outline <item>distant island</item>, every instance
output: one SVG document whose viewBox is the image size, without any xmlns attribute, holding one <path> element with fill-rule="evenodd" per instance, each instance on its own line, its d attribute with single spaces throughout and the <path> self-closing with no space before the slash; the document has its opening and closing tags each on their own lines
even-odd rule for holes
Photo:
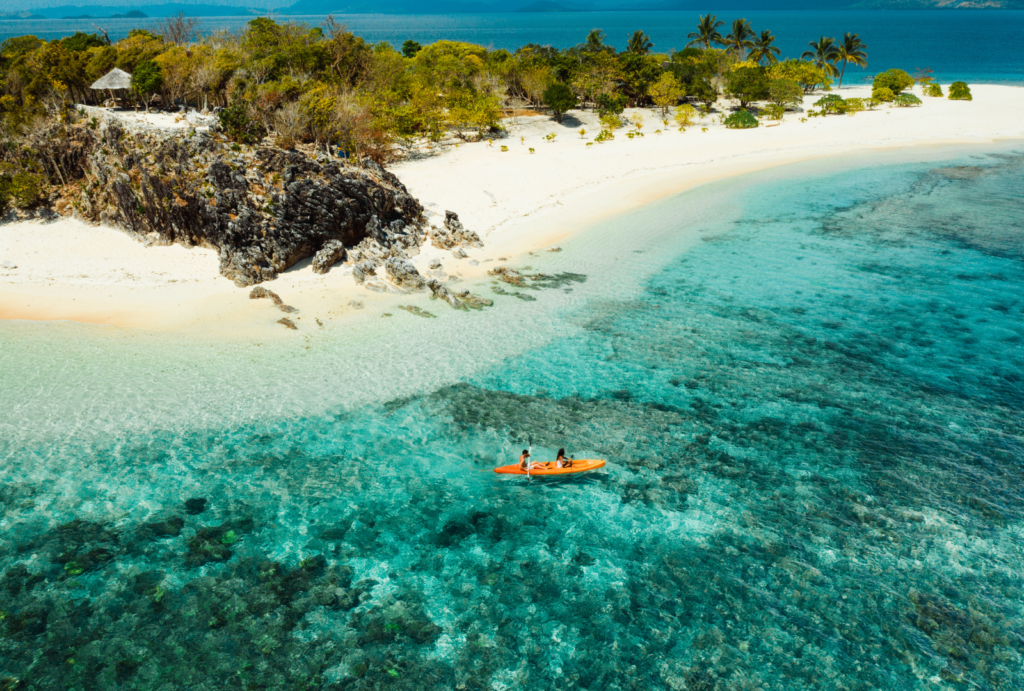
<svg viewBox="0 0 1024 691">
<path fill-rule="evenodd" d="M 0 13 L 0 21 L 5 20 L 22 20 L 43 19 L 47 19 L 44 16 L 26 11 L 20 12 L 8 12 Z"/>
<path fill-rule="evenodd" d="M 261 7 L 259 2 L 249 6 L 218 4 L 189 4 L 178 2 L 135 3 L 103 6 L 103 10 L 117 13 L 102 18 L 140 18 L 166 17 L 181 13 L 194 17 L 231 16 L 256 16 L 269 13 L 281 15 L 315 15 L 373 13 L 386 14 L 482 14 L 500 12 L 539 13 L 570 13 L 613 11 L 701 11 L 705 5 L 695 0 L 653 0 L 631 3 L 626 0 L 593 0 L 586 2 L 575 0 L 521 0 L 511 3 L 494 0 L 428 0 L 424 2 L 409 0 L 294 0 L 285 7 L 272 1 Z M 1024 0 L 789 0 L 774 9 L 783 10 L 860 10 L 897 9 L 908 10 L 931 9 L 1024 9 Z M 100 18 L 96 13 L 98 6 L 62 5 L 0 14 L 0 20 L 48 19 L 89 19 Z"/>
<path fill-rule="evenodd" d="M 138 10 L 132 10 L 122 14 L 115 14 L 99 17 L 87 14 L 72 16 L 67 16 L 61 18 L 63 19 L 141 19 L 150 18 L 146 14 Z"/>
</svg>

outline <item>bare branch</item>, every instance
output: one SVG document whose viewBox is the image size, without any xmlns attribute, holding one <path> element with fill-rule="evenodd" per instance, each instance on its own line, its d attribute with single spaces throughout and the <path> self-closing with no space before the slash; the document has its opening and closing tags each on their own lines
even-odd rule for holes
<svg viewBox="0 0 1024 691">
<path fill-rule="evenodd" d="M 180 46 L 190 44 L 197 38 L 199 21 L 196 17 L 187 17 L 184 12 L 179 12 L 164 19 L 156 25 L 155 29 L 158 34 L 162 35 L 165 40 Z"/>
</svg>

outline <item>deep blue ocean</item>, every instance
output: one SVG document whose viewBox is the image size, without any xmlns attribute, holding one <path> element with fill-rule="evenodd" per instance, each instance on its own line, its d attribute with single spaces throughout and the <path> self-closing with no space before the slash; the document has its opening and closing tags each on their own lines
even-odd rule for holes
<svg viewBox="0 0 1024 691">
<path fill-rule="evenodd" d="M 1024 686 L 1024 151 L 1019 145 L 833 157 L 715 183 L 609 220 L 519 268 L 540 278 L 519 290 L 487 281 L 473 288 L 497 303 L 484 313 L 459 313 L 413 297 L 439 317 L 365 315 L 364 319 L 267 343 L 204 342 L 202 334 L 160 335 L 62 323 L 0 322 L 0 684 L 5 689 L 342 689 L 819 690 L 1013 690 Z M 529 445 L 542 460 L 563 446 L 578 457 L 607 457 L 604 471 L 560 482 L 501 477 L 489 472 Z"/>
<path fill-rule="evenodd" d="M 869 63 L 866 72 L 853 68 L 855 78 L 897 67 L 913 73 L 916 68 L 930 68 L 941 82 L 963 79 L 970 82 L 1024 84 L 1024 11 L 961 10 L 909 11 L 717 11 L 728 27 L 735 17 L 749 18 L 755 31 L 772 30 L 784 57 L 798 57 L 810 41 L 823 36 L 841 37 L 846 31 L 858 33 L 868 46 Z M 529 42 L 566 48 L 583 41 L 591 28 L 602 28 L 607 34 L 607 42 L 623 50 L 630 33 L 640 28 L 651 36 L 656 51 L 664 52 L 685 47 L 688 33 L 693 31 L 700 14 L 696 12 L 607 12 L 599 13 L 539 13 L 428 15 L 336 15 L 336 20 L 346 23 L 351 30 L 371 42 L 387 41 L 397 47 L 408 38 L 424 43 L 445 39 L 467 41 L 491 47 L 513 50 Z M 161 20 L 0 20 L 0 40 L 29 33 L 47 39 L 59 38 L 79 31 L 94 32 L 97 24 L 106 28 L 113 40 L 124 36 L 131 28 L 151 28 Z M 240 29 L 247 17 L 201 18 L 202 31 L 208 32 Z M 281 21 L 289 19 L 315 25 L 324 21 L 322 16 L 280 17 Z"/>
</svg>

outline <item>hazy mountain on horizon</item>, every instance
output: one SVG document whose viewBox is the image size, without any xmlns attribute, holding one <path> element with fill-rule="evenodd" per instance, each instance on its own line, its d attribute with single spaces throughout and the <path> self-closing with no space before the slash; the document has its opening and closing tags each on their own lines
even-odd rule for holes
<svg viewBox="0 0 1024 691">
<path fill-rule="evenodd" d="M 213 3 L 185 2 L 168 2 L 164 0 L 99 0 L 79 5 L 68 5 L 59 0 L 11 0 L 3 17 L 31 13 L 50 18 L 57 18 L 78 15 L 108 16 L 138 9 L 153 17 L 165 16 L 179 12 L 194 16 L 216 16 L 257 15 L 272 12 L 279 15 L 361 14 L 366 13 L 399 14 L 479 13 L 506 12 L 660 11 L 664 10 L 708 12 L 708 0 L 592 0 L 515 0 L 508 2 L 492 0 L 217 0 Z M 778 0 L 767 7 L 763 0 L 719 0 L 711 11 L 857 9 L 1024 9 L 1024 0 Z"/>
</svg>

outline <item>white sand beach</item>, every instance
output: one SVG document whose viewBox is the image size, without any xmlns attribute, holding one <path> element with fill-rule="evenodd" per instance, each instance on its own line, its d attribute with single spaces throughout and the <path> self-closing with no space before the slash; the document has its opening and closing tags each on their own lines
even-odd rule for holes
<svg viewBox="0 0 1024 691">
<path fill-rule="evenodd" d="M 627 111 L 628 118 L 643 114 L 642 137 L 626 138 L 633 126 L 616 131 L 614 141 L 593 143 L 600 127 L 595 113 L 572 111 L 562 125 L 541 114 L 509 122 L 507 138 L 423 150 L 390 168 L 427 209 L 429 222 L 439 225 L 446 209 L 457 212 L 465 226 L 480 234 L 485 247 L 471 250 L 467 259 L 454 259 L 450 252 L 426 247 L 412 262 L 423 271 L 434 257 L 442 259 L 446 271 L 468 278 L 482 274 L 504 256 L 513 264 L 520 254 L 554 245 L 599 220 L 717 179 L 794 162 L 855 152 L 888 151 L 910 146 L 983 143 L 1024 138 L 1024 88 L 974 84 L 972 102 L 925 97 L 920 108 L 884 107 L 850 116 L 838 115 L 801 121 L 802 113 L 788 113 L 781 124 L 765 123 L 753 130 L 727 130 L 714 117 L 680 132 L 672 124 L 666 130 L 656 110 Z M 64 219 L 51 222 L 23 221 L 0 225 L 0 319 L 69 320 L 151 330 L 213 330 L 226 334 L 245 333 L 255 311 L 273 309 L 267 300 L 249 301 L 247 290 L 219 275 L 214 250 L 143 245 L 117 230 Z M 312 273 L 307 259 L 266 285 L 309 319 L 359 313 L 351 303 L 392 299 L 356 284 L 348 267 L 337 266 L 324 276 Z M 869 96 L 869 87 L 843 88 L 843 97 Z M 806 98 L 808 109 L 821 95 Z"/>
</svg>

